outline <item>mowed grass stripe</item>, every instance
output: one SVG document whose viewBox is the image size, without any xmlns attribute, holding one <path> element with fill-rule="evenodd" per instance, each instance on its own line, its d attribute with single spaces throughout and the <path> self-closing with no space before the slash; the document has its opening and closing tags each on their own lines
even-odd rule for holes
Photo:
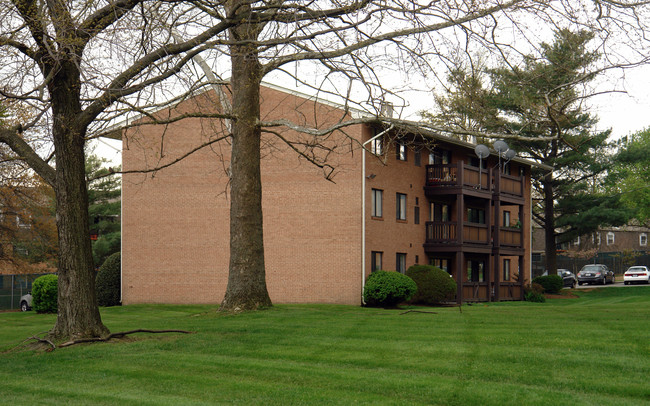
<svg viewBox="0 0 650 406">
<path fill-rule="evenodd" d="M 281 305 L 267 311 L 234 315 L 219 315 L 212 306 L 141 305 L 102 309 L 103 319 L 113 332 L 138 328 L 175 328 L 191 330 L 197 334 L 137 335 L 125 342 L 74 346 L 49 353 L 24 351 L 0 354 L 0 398 L 15 404 L 392 404 L 489 405 L 530 404 L 650 404 L 650 390 L 647 385 L 650 356 L 650 335 L 648 331 L 650 291 L 643 288 L 609 288 L 580 293 L 581 299 L 552 300 L 544 304 L 513 302 L 448 308 L 412 308 L 436 313 L 432 314 L 331 305 Z M 53 326 L 53 316 L 2 312 L 0 316 L 0 349 L 12 348 L 23 338 Z"/>
</svg>

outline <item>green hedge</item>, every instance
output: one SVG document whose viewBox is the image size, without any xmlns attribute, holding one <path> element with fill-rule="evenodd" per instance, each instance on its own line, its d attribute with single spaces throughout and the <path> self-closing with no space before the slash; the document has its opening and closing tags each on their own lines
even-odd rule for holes
<svg viewBox="0 0 650 406">
<path fill-rule="evenodd" d="M 410 300 L 417 290 L 417 285 L 411 278 L 398 272 L 378 270 L 372 273 L 367 280 L 364 289 L 364 299 L 367 306 L 376 307 L 392 308 L 403 302 Z"/>
<path fill-rule="evenodd" d="M 406 275 L 413 279 L 417 286 L 417 291 L 410 301 L 414 303 L 430 305 L 435 305 L 445 301 L 452 300 L 457 290 L 457 285 L 453 278 L 445 271 L 437 267 L 429 265 L 413 265 L 407 270 Z"/>
<path fill-rule="evenodd" d="M 108 257 L 101 266 L 96 276 L 96 293 L 99 306 L 115 306 L 120 305 L 121 295 L 121 257 L 120 252 L 116 252 Z"/>
<path fill-rule="evenodd" d="M 33 299 L 32 306 L 37 313 L 56 313 L 58 309 L 58 276 L 51 274 L 39 277 L 35 279 L 32 285 L 32 295 Z"/>
<path fill-rule="evenodd" d="M 532 282 L 541 285 L 544 289 L 544 293 L 548 293 L 555 294 L 559 293 L 563 287 L 563 279 L 558 275 L 547 275 L 534 278 Z"/>
</svg>

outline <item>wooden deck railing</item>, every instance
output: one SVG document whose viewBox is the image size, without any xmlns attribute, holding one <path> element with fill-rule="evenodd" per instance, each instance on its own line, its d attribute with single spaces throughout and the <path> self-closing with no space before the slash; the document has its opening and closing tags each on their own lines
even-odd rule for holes
<svg viewBox="0 0 650 406">
<path fill-rule="evenodd" d="M 523 177 L 501 174 L 497 170 L 489 169 L 480 169 L 476 167 L 464 164 L 461 160 L 455 164 L 435 164 L 426 166 L 426 186 L 433 187 L 463 187 L 475 189 L 486 190 L 517 196 L 523 197 Z"/>
</svg>

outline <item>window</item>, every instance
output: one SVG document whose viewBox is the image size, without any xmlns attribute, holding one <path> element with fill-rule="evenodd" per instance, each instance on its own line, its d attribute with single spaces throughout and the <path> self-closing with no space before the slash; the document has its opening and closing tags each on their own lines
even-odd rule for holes
<svg viewBox="0 0 650 406">
<path fill-rule="evenodd" d="M 17 214 L 16 219 L 16 221 L 17 227 L 21 228 L 25 228 L 27 229 L 31 228 L 31 224 L 29 222 L 25 221 L 19 216 Z"/>
<path fill-rule="evenodd" d="M 473 282 L 484 282 L 484 261 L 468 260 L 467 263 L 467 280 Z"/>
<path fill-rule="evenodd" d="M 397 253 L 396 256 L 396 271 L 401 273 L 405 273 L 406 271 L 406 253 Z"/>
<path fill-rule="evenodd" d="M 419 206 L 415 206 L 414 209 L 414 224 L 420 224 L 420 210 Z"/>
<path fill-rule="evenodd" d="M 449 260 L 447 259 L 433 258 L 435 259 L 431 259 L 430 265 L 436 266 L 437 267 L 451 274 L 449 270 Z"/>
<path fill-rule="evenodd" d="M 383 252 L 373 251 L 371 253 L 371 272 L 377 271 L 382 269 L 382 264 Z"/>
<path fill-rule="evenodd" d="M 468 162 L 470 166 L 477 168 L 481 165 L 482 165 L 482 169 L 487 169 L 487 159 L 482 159 L 482 160 L 477 157 L 472 155 L 468 157 Z"/>
<path fill-rule="evenodd" d="M 572 245 L 577 247 L 580 246 L 580 238 L 579 236 L 577 237 L 573 240 Z"/>
<path fill-rule="evenodd" d="M 406 200 L 407 194 L 397 193 L 396 196 L 396 219 L 399 220 L 406 220 Z"/>
<path fill-rule="evenodd" d="M 383 191 L 378 189 L 372 189 L 371 198 L 372 196 L 372 208 L 371 213 L 372 217 L 376 217 L 380 218 L 383 217 Z"/>
<path fill-rule="evenodd" d="M 419 257 L 417 254 L 415 257 L 415 263 L 418 264 L 419 264 Z"/>
<path fill-rule="evenodd" d="M 434 164 L 449 164 L 451 161 L 451 151 L 445 150 L 438 150 L 440 151 L 430 153 L 429 158 L 429 164 L 433 165 Z"/>
<path fill-rule="evenodd" d="M 421 151 L 415 151 L 414 154 L 414 162 L 415 166 L 420 167 L 421 165 Z"/>
<path fill-rule="evenodd" d="M 615 240 L 615 236 L 613 232 L 608 232 L 607 235 L 607 245 L 611 245 L 614 244 Z"/>
<path fill-rule="evenodd" d="M 592 243 L 595 245 L 601 245 L 601 237 L 599 233 L 595 233 L 593 234 L 592 235 Z"/>
<path fill-rule="evenodd" d="M 383 155 L 383 141 L 380 136 L 379 138 L 373 139 L 371 143 L 371 149 L 370 147 L 371 152 L 375 155 Z"/>
<path fill-rule="evenodd" d="M 639 235 L 639 242 L 640 246 L 647 246 L 647 234 L 643 233 Z"/>
<path fill-rule="evenodd" d="M 505 281 L 509 281 L 510 279 L 510 259 L 504 259 L 503 264 L 503 280 Z"/>
<path fill-rule="evenodd" d="M 433 203 L 432 201 L 430 208 L 430 221 L 441 221 L 445 222 L 450 221 L 449 216 L 449 205 L 445 204 Z"/>
<path fill-rule="evenodd" d="M 396 144 L 396 156 L 397 160 L 404 161 L 408 160 L 407 159 L 407 150 L 406 146 L 403 142 L 399 141 Z"/>
<path fill-rule="evenodd" d="M 485 209 L 469 208 L 467 210 L 467 221 L 471 223 L 484 224 L 485 224 Z"/>
<path fill-rule="evenodd" d="M 503 226 L 506 227 L 510 227 L 510 212 L 508 211 L 504 211 L 503 216 Z"/>
</svg>

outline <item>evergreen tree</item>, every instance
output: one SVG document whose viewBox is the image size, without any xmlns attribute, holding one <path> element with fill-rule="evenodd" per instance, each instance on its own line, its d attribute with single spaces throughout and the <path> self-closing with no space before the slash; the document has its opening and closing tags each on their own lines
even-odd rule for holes
<svg viewBox="0 0 650 406">
<path fill-rule="evenodd" d="M 587 47 L 593 36 L 590 32 L 561 29 L 555 32 L 554 43 L 541 43 L 540 55 L 525 55 L 522 66 L 508 66 L 488 70 L 484 81 L 464 80 L 475 76 L 468 74 L 451 76 L 463 79 L 456 88 L 462 91 L 443 100 L 446 106 L 454 106 L 453 98 L 470 97 L 481 109 L 457 111 L 459 115 L 473 115 L 471 123 L 479 123 L 482 131 L 513 135 L 508 141 L 511 148 L 517 151 L 519 156 L 554 167 L 554 171 L 550 174 L 533 167 L 532 180 L 534 199 L 533 218 L 545 231 L 546 269 L 556 269 L 556 242 L 564 242 L 596 230 L 601 225 L 619 225 L 627 222 L 629 211 L 620 209 L 619 198 L 605 194 L 602 186 L 603 174 L 609 165 L 608 148 L 609 131 L 594 133 L 593 128 L 598 120 L 586 111 L 583 102 L 588 95 L 585 90 L 596 75 L 590 70 L 599 57 L 597 52 L 589 51 Z M 492 87 L 487 90 L 476 90 L 483 83 L 489 83 Z M 469 97 L 462 89 L 471 89 Z"/>
<path fill-rule="evenodd" d="M 101 266 L 106 258 L 112 254 L 120 251 L 121 237 L 121 231 L 119 218 L 121 209 L 121 179 L 109 169 L 102 167 L 107 161 L 91 154 L 86 160 L 86 173 L 88 189 L 89 210 L 89 219 L 92 243 L 93 259 L 96 267 Z"/>
<path fill-rule="evenodd" d="M 619 144 L 619 149 L 614 158 L 614 165 L 608 177 L 609 189 L 613 194 L 620 194 L 622 203 L 632 211 L 634 216 L 640 224 L 650 225 L 650 129 L 646 129 L 628 137 L 623 138 Z"/>
</svg>

